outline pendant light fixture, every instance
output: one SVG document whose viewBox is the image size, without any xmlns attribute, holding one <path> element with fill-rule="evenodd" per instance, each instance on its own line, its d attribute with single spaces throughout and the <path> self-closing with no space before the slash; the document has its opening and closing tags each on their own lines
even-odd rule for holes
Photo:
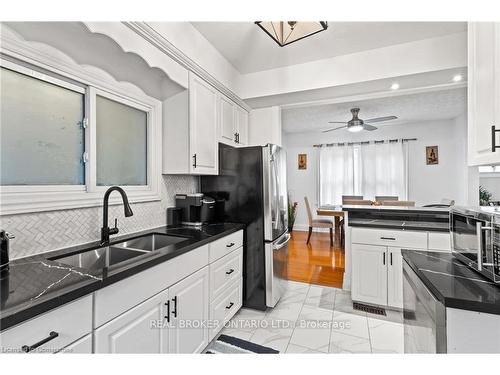
<svg viewBox="0 0 500 375">
<path fill-rule="evenodd" d="M 320 32 L 326 30 L 328 26 L 326 21 L 305 22 L 291 21 L 256 21 L 255 23 L 263 30 L 281 47 L 285 46 L 302 39 Z"/>
</svg>

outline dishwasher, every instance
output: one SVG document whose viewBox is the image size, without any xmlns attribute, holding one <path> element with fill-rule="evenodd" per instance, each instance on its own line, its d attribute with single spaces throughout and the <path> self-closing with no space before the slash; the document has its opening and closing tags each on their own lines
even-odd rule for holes
<svg viewBox="0 0 500 375">
<path fill-rule="evenodd" d="M 426 287 L 417 275 L 405 260 L 403 262 L 403 296 L 404 338 L 404 353 L 447 353 L 446 326 L 446 313 L 445 306 L 439 301 L 434 296 Z"/>
</svg>

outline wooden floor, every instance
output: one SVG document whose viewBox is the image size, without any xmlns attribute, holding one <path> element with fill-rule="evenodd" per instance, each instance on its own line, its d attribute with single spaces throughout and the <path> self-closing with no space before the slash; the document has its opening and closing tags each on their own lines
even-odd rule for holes
<svg viewBox="0 0 500 375">
<path fill-rule="evenodd" d="M 307 236 L 307 232 L 297 231 L 293 231 L 289 244 L 287 273 L 289 280 L 304 282 L 312 284 L 342 288 L 345 264 L 344 257 L 344 252 L 340 245 L 339 237 L 335 238 L 334 247 L 330 247 L 329 233 L 313 233 L 309 245 L 306 244 Z"/>
</svg>

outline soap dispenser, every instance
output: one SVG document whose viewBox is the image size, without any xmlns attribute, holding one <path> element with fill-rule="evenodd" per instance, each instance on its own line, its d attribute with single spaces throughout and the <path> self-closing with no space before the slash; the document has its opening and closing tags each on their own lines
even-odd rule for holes
<svg viewBox="0 0 500 375">
<path fill-rule="evenodd" d="M 15 237 L 11 235 L 10 235 L 3 230 L 0 230 L 0 275 L 3 276 L 7 274 L 9 270 L 9 241 Z"/>
</svg>

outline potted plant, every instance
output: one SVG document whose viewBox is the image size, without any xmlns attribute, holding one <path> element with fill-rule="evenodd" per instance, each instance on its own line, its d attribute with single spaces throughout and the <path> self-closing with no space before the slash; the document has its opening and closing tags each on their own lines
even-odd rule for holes
<svg viewBox="0 0 500 375">
<path fill-rule="evenodd" d="M 297 213 L 297 210 L 298 202 L 293 202 L 292 204 L 289 198 L 288 200 L 288 230 L 290 233 L 292 232 Z"/>
<path fill-rule="evenodd" d="M 483 187 L 481 185 L 479 188 L 480 205 L 483 206 L 488 206 L 490 202 L 492 197 L 492 193 L 491 193 Z"/>
</svg>

